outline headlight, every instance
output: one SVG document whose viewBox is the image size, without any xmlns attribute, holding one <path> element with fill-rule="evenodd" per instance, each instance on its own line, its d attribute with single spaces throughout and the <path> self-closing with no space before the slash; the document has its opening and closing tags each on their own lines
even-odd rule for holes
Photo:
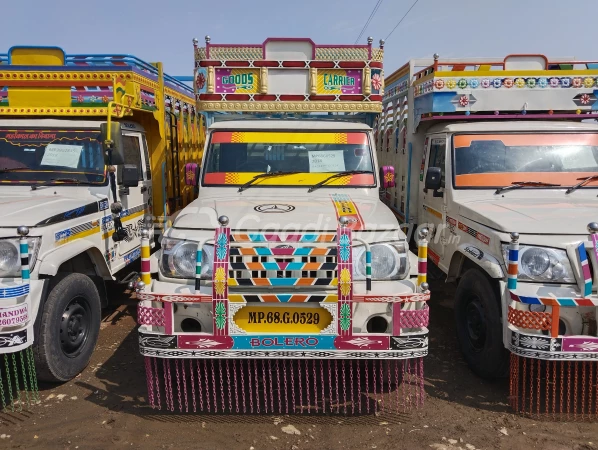
<svg viewBox="0 0 598 450">
<path fill-rule="evenodd" d="M 372 280 L 378 280 L 401 279 L 405 278 L 409 271 L 409 261 L 407 251 L 407 247 L 405 242 L 392 242 L 394 243 L 376 244 L 370 245 L 371 254 Z M 361 245 L 353 248 L 353 260 L 357 262 L 354 266 L 355 270 L 355 280 L 360 281 L 365 280 L 366 276 L 366 257 L 365 246 Z"/>
<path fill-rule="evenodd" d="M 190 279 L 195 278 L 196 268 L 196 258 L 197 242 L 168 238 L 163 238 L 161 245 L 161 268 L 164 275 L 171 278 L 185 278 Z M 211 278 L 213 261 L 213 245 L 204 245 L 202 248 L 202 260 L 201 279 Z"/>
<path fill-rule="evenodd" d="M 0 277 L 19 277 L 21 273 L 21 266 L 19 244 L 19 238 L 14 238 L 10 239 L 0 239 Z M 28 238 L 29 250 L 29 261 L 30 271 L 32 271 L 35 265 L 40 242 L 40 238 Z"/>
<path fill-rule="evenodd" d="M 519 267 L 518 280 L 527 281 L 539 281 L 559 283 L 575 283 L 575 278 L 567 255 L 565 250 L 549 248 L 528 246 L 519 246 Z M 504 263 L 508 266 L 508 244 L 502 244 Z"/>
</svg>

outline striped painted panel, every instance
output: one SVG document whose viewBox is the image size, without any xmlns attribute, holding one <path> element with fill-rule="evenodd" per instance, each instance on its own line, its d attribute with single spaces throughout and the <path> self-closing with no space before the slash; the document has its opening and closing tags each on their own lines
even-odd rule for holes
<svg viewBox="0 0 598 450">
<path fill-rule="evenodd" d="M 228 283 L 229 286 L 268 286 L 277 287 L 300 286 L 309 286 L 332 287 L 337 285 L 337 278 L 243 278 L 239 279 L 229 278 Z"/>
<path fill-rule="evenodd" d="M 337 253 L 336 248 L 311 247 L 289 248 L 278 248 L 256 247 L 247 248 L 239 247 L 231 247 L 230 252 L 230 256 L 336 256 Z"/>
<path fill-rule="evenodd" d="M 262 262 L 234 263 L 231 262 L 229 266 L 231 270 L 267 271 L 300 271 L 304 270 L 309 271 L 316 271 L 320 270 L 329 271 L 336 270 L 336 263 L 326 263 L 294 262 Z"/>
<path fill-rule="evenodd" d="M 257 295 L 245 294 L 229 294 L 229 302 L 237 303 L 268 302 L 295 303 L 316 302 L 318 303 L 325 302 L 329 303 L 337 301 L 337 295 L 309 294 L 261 294 Z"/>
<path fill-rule="evenodd" d="M 310 234 L 290 234 L 284 238 L 276 234 L 267 234 L 257 233 L 253 234 L 235 233 L 231 233 L 230 238 L 231 242 L 283 242 L 287 243 L 294 242 L 306 243 L 329 242 L 335 242 L 335 234 L 320 234 L 316 233 Z"/>
</svg>

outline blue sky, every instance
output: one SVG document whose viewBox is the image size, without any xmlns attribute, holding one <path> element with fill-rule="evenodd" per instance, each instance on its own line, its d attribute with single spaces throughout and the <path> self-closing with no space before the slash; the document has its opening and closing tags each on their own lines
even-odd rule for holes
<svg viewBox="0 0 598 450">
<path fill-rule="evenodd" d="M 0 41 L 5 46 L 4 53 L 11 45 L 58 45 L 68 53 L 129 53 L 148 61 L 163 61 L 167 73 L 174 75 L 191 75 L 193 66 L 192 39 L 211 35 L 213 43 L 261 43 L 266 37 L 309 37 L 319 44 L 353 44 L 378 0 L 171 0 L 167 1 L 145 0 L 29 0 L 3 2 L 3 24 L 0 28 Z M 543 53 L 550 57 L 575 57 L 579 59 L 596 59 L 596 44 L 591 29 L 598 0 L 578 0 L 567 2 L 560 0 L 420 0 L 387 42 L 385 48 L 385 72 L 389 74 L 412 57 L 428 57 L 436 52 L 445 57 L 473 56 L 486 57 L 502 57 L 511 53 Z M 384 0 L 361 40 L 363 44 L 371 34 L 377 43 L 380 38 L 385 38 L 415 0 Z M 166 4 L 174 5 L 168 12 Z"/>
</svg>

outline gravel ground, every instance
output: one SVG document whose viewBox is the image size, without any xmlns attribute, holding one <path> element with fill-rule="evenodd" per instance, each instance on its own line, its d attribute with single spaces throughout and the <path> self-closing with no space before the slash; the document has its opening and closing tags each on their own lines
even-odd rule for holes
<svg viewBox="0 0 598 450">
<path fill-rule="evenodd" d="M 425 362 L 427 399 L 424 408 L 403 414 L 350 417 L 339 416 L 205 415 L 181 415 L 154 411 L 146 405 L 146 387 L 143 360 L 138 354 L 134 304 L 122 290 L 114 294 L 123 306 L 106 312 L 98 346 L 88 368 L 74 380 L 64 385 L 41 385 L 41 403 L 22 413 L 0 413 L 0 448 L 53 448 L 76 449 L 111 448 L 242 449 L 246 450 L 283 449 L 295 450 L 344 448 L 349 449 L 489 449 L 493 448 L 598 449 L 598 424 L 537 421 L 513 415 L 507 404 L 507 380 L 491 383 L 478 378 L 470 372 L 457 350 L 450 301 L 454 291 L 452 286 L 432 284 L 430 353 Z"/>
</svg>

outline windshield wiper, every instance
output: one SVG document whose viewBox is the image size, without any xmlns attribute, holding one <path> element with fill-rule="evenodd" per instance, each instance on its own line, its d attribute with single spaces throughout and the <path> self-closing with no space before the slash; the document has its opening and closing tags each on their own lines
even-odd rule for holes
<svg viewBox="0 0 598 450">
<path fill-rule="evenodd" d="M 363 174 L 373 174 L 373 171 L 359 170 L 353 170 L 349 171 L 345 171 L 336 173 L 328 177 L 314 185 L 308 189 L 308 193 L 310 193 L 321 187 L 330 180 L 344 176 L 350 175 Z"/>
<path fill-rule="evenodd" d="M 536 186 L 553 187 L 562 186 L 559 184 L 548 183 L 537 181 L 515 181 L 511 185 L 499 188 L 495 191 L 495 195 L 505 191 L 510 190 L 531 186 L 532 187 Z"/>
<path fill-rule="evenodd" d="M 577 180 L 581 180 L 580 182 L 573 186 L 569 187 L 565 193 L 568 194 L 583 186 L 589 182 L 591 181 L 598 180 L 598 173 L 597 175 L 593 175 L 588 177 L 577 178 Z"/>
<path fill-rule="evenodd" d="M 276 171 L 274 172 L 270 172 L 259 174 L 255 176 L 250 180 L 238 188 L 238 192 L 242 192 L 254 184 L 254 182 L 260 179 L 265 178 L 270 178 L 268 177 L 287 175 L 301 173 L 297 171 L 283 172 L 285 171 Z"/>
<path fill-rule="evenodd" d="M 53 178 L 49 180 L 41 183 L 39 183 L 31 186 L 31 190 L 35 190 L 39 187 L 46 186 L 50 185 L 54 183 L 64 183 L 80 185 L 81 184 L 86 184 L 86 182 L 73 178 Z"/>
</svg>

